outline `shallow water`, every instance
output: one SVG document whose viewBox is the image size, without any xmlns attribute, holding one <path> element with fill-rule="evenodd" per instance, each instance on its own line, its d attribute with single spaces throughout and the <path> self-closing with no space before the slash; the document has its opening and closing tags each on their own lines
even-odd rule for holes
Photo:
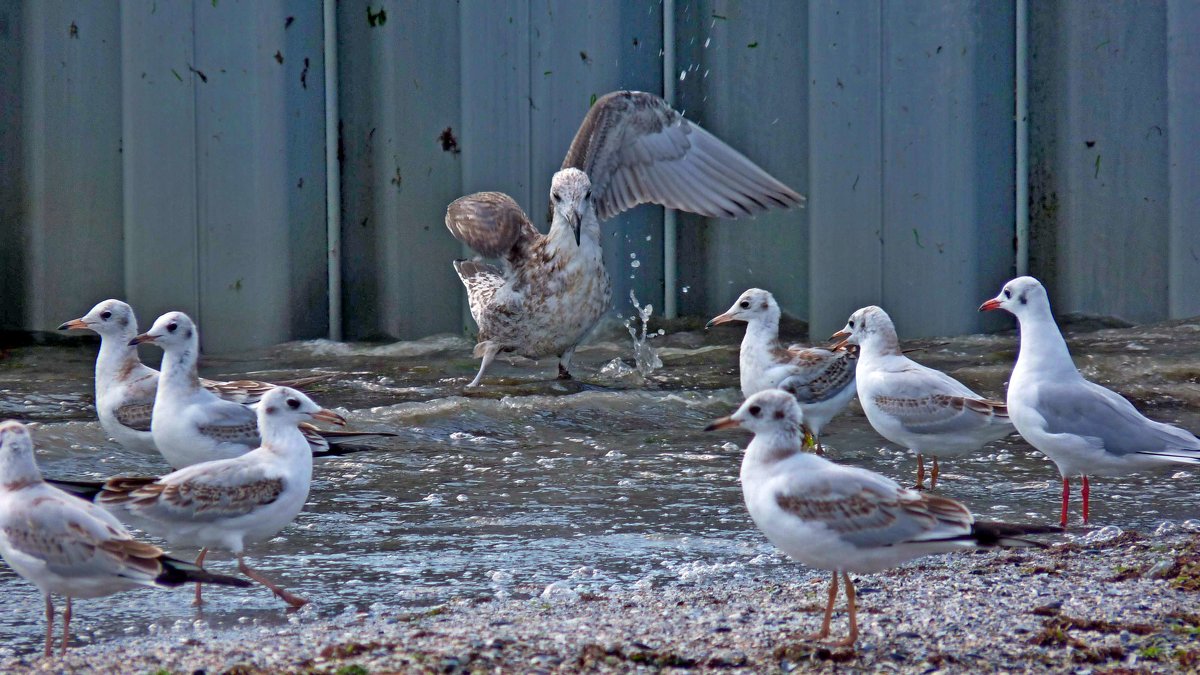
<svg viewBox="0 0 1200 675">
<path fill-rule="evenodd" d="M 209 589 L 203 612 L 190 607 L 190 591 L 139 590 L 75 605 L 75 644 L 109 641 L 122 635 L 241 624 L 269 627 L 355 608 L 421 609 L 455 597 L 529 597 L 550 594 L 704 582 L 734 575 L 812 574 L 776 555 L 745 515 L 737 478 L 743 432 L 703 433 L 703 425 L 737 406 L 736 348 L 741 328 L 679 331 L 653 341 L 665 365 L 645 380 L 635 373 L 612 379 L 598 374 L 615 357 L 633 363 L 630 341 L 619 326 L 577 354 L 574 371 L 583 381 L 555 382 L 553 363 L 498 363 L 480 392 L 463 393 L 477 366 L 466 340 L 445 336 L 388 345 L 349 345 L 315 341 L 204 361 L 204 376 L 291 378 L 324 371 L 338 377 L 311 390 L 315 399 L 346 414 L 352 428 L 396 431 L 400 436 L 376 442 L 377 450 L 317 462 L 309 504 L 296 522 L 273 540 L 249 547 L 248 561 L 315 603 L 297 616 L 262 589 Z M 163 471 L 161 459 L 125 450 L 105 438 L 92 413 L 93 340 L 53 340 L 48 343 L 12 345 L 0 352 L 0 417 L 33 421 L 40 465 L 49 476 L 81 478 Z M 1200 326 L 1174 322 L 1134 328 L 1072 331 L 1071 344 L 1086 375 L 1126 394 L 1154 418 L 1200 430 Z M 974 456 L 944 462 L 940 488 L 986 518 L 1056 522 L 1060 485 L 1054 465 L 1015 437 L 988 446 Z M 1195 474 L 1169 469 L 1158 474 L 1094 481 L 1093 525 L 1153 531 L 1164 522 L 1197 518 Z M 913 358 L 956 375 L 984 395 L 1000 397 L 1016 351 L 1013 334 L 919 341 Z M 914 459 L 878 438 L 854 403 L 850 411 L 830 424 L 823 439 L 831 458 L 882 472 L 907 484 L 913 479 Z M 44 631 L 41 599 L 35 589 L 0 564 L 0 655 L 37 651 Z M 234 573 L 229 556 L 210 555 L 209 568 Z M 173 550 L 186 559 L 196 551 Z"/>
</svg>

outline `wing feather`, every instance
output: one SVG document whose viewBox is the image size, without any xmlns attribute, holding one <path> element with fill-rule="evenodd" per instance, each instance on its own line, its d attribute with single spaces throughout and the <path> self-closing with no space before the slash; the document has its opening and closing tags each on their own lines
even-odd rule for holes
<svg viewBox="0 0 1200 675">
<path fill-rule="evenodd" d="M 541 236 L 520 207 L 509 196 L 496 192 L 480 192 L 459 198 L 448 206 L 445 221 L 446 226 L 457 239 L 486 257 L 506 259 L 510 264 L 523 258 L 524 248 Z"/>
</svg>

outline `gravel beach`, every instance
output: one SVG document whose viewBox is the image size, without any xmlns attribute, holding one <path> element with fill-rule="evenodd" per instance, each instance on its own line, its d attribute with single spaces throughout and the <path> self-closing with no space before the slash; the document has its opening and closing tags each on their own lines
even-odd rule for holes
<svg viewBox="0 0 1200 675">
<path fill-rule="evenodd" d="M 796 638 L 817 628 L 827 576 L 798 566 L 769 565 L 760 577 L 752 564 L 733 575 L 719 569 L 699 570 L 689 582 L 660 587 L 649 584 L 607 594 L 579 593 L 566 581 L 543 588 L 515 587 L 509 598 L 461 598 L 419 613 L 398 613 L 378 606 L 322 620 L 306 609 L 292 615 L 288 626 L 212 630 L 202 623 L 73 650 L 65 658 L 30 656 L 0 662 L 2 672 L 337 673 L 341 675 L 387 672 L 631 672 L 744 670 L 750 672 L 869 670 L 903 672 L 1176 672 L 1200 670 L 1200 534 L 1200 522 L 1190 521 L 1149 535 L 1104 528 L 1045 549 L 1025 549 L 927 557 L 884 574 L 859 576 L 861 635 L 857 650 L 835 649 Z M 839 599 L 833 638 L 845 635 L 844 597 Z"/>
</svg>

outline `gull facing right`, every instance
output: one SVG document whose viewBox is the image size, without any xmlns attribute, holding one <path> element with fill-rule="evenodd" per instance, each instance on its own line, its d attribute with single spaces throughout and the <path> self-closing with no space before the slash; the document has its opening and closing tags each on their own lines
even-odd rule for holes
<svg viewBox="0 0 1200 675">
<path fill-rule="evenodd" d="M 1005 403 L 983 398 L 947 374 L 912 361 L 901 351 L 894 325 L 885 311 L 876 306 L 869 306 L 856 311 L 833 339 L 846 338 L 838 346 L 857 344 L 860 348 L 856 376 L 858 398 L 872 427 L 885 438 L 917 453 L 918 468 L 915 489 L 924 489 L 924 452 L 933 456 L 930 488 L 935 489 L 939 473 L 938 456 L 960 456 L 1010 434 L 1014 431 Z"/>
<path fill-rule="evenodd" d="M 786 390 L 795 396 L 803 414 L 805 425 L 805 441 L 816 446 L 818 453 L 824 454 L 819 438 L 822 428 L 834 417 L 845 409 L 855 395 L 855 368 L 858 354 L 851 350 L 830 350 L 797 346 L 783 347 L 778 339 L 781 310 L 773 295 L 767 291 L 754 288 L 745 291 L 727 311 L 708 322 L 706 328 L 733 321 L 746 321 L 746 330 L 739 352 L 739 372 L 742 395 L 747 398 L 760 391 L 775 388 Z"/>
<path fill-rule="evenodd" d="M 1004 309 L 1018 318 L 1020 330 L 1020 343 L 1017 361 L 1009 382 L 1007 400 L 1012 420 L 1022 437 L 1056 464 L 1062 477 L 1062 497 L 1061 524 L 1066 527 L 1070 492 L 1069 475 L 1082 476 L 1082 515 L 1085 526 L 1089 517 L 1089 475 L 1116 476 L 1177 463 L 1200 464 L 1200 438 L 1181 428 L 1148 419 L 1119 394 L 1085 379 L 1075 366 L 1067 346 L 1054 319 L 1046 291 L 1039 281 L 1027 276 L 1010 280 L 996 297 L 982 303 L 980 311 Z"/>
<path fill-rule="evenodd" d="M 601 96 L 589 109 L 558 172 L 552 177 L 550 199 L 552 221 L 548 235 L 541 235 L 514 200 L 499 192 L 482 192 L 461 197 L 449 205 L 444 222 L 454 237 L 484 256 L 502 259 L 503 269 L 478 261 L 454 261 L 454 266 L 467 291 L 470 310 L 480 329 L 474 356 L 482 359 L 479 372 L 467 387 L 477 386 L 498 352 L 514 352 L 530 358 L 557 356 L 559 379 L 569 379 L 572 353 L 609 308 L 612 284 L 603 264 L 600 222 L 642 203 L 653 203 L 714 218 L 736 218 L 804 204 L 804 198 L 707 131 L 683 117 L 659 97 L 644 92 L 620 91 Z"/>
<path fill-rule="evenodd" d="M 1041 545 L 1022 536 L 1060 531 L 1053 526 L 1023 525 L 976 521 L 967 508 L 956 500 L 904 488 L 880 474 L 859 468 L 841 466 L 802 449 L 801 433 L 802 413 L 794 398 L 786 391 L 771 389 L 752 395 L 734 414 L 711 423 L 705 430 L 742 426 L 756 434 L 744 453 L 740 474 L 745 504 L 754 523 L 772 543 L 790 557 L 806 565 L 833 572 L 821 630 L 803 639 L 820 640 L 828 637 L 840 574 L 844 580 L 849 614 L 849 635 L 837 646 L 853 646 L 858 636 L 856 596 L 849 572 L 864 573 L 878 572 L 923 555 L 982 547 Z"/>
</svg>

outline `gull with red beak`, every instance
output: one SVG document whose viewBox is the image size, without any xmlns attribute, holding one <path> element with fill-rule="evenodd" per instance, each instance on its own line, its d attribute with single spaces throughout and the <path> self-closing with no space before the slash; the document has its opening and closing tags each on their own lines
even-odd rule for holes
<svg viewBox="0 0 1200 675">
<path fill-rule="evenodd" d="M 1008 386 L 1007 401 L 1012 421 L 1024 439 L 1055 462 L 1062 477 L 1062 505 L 1060 521 L 1066 527 L 1070 493 L 1069 476 L 1081 475 L 1083 524 L 1089 520 L 1089 475 L 1115 476 L 1177 464 L 1200 464 L 1200 438 L 1185 430 L 1146 418 L 1123 396 L 1085 379 L 1075 366 L 1053 316 L 1045 288 L 1033 277 L 1020 277 L 1007 282 L 999 294 L 981 305 L 980 311 L 1003 309 L 1015 315 L 1020 323 L 1020 343 L 1018 357 Z"/>
<path fill-rule="evenodd" d="M 109 299 L 99 303 L 83 317 L 64 322 L 58 330 L 91 330 L 100 335 L 101 343 L 95 366 L 95 404 L 100 425 L 110 437 L 128 449 L 148 452 L 157 451 L 151 431 L 152 413 L 160 372 L 143 364 L 139 359 L 136 345 L 129 344 L 137 334 L 137 321 L 131 306 L 119 300 Z M 281 382 L 277 385 L 251 380 L 223 381 L 199 379 L 201 386 L 224 399 L 240 403 L 254 403 L 275 386 L 302 387 L 328 379 L 327 374 Z"/>
<path fill-rule="evenodd" d="M 739 355 L 739 372 L 742 395 L 747 398 L 760 391 L 776 387 L 788 391 L 796 397 L 805 421 L 805 444 L 815 446 L 817 452 L 823 454 L 820 436 L 823 427 L 834 417 L 845 409 L 855 394 L 855 367 L 858 354 L 853 350 L 829 350 L 818 348 L 806 348 L 796 345 L 784 348 L 778 338 L 781 310 L 773 295 L 765 290 L 754 288 L 744 292 L 727 311 L 708 322 L 705 328 L 740 320 L 747 324 Z"/>
<path fill-rule="evenodd" d="M 849 635 L 837 645 L 854 646 L 858 636 L 856 596 L 850 572 L 871 574 L 928 554 L 985 547 L 1041 545 L 1024 536 L 1059 531 L 1049 526 L 978 522 L 963 504 L 947 498 L 904 488 L 888 478 L 864 469 L 841 466 L 802 450 L 800 430 L 803 416 L 792 394 L 781 390 L 769 389 L 750 396 L 734 414 L 710 424 L 708 430 L 742 426 L 755 434 L 744 453 L 740 475 L 745 504 L 753 521 L 770 542 L 799 563 L 833 572 L 821 630 L 802 639 L 821 640 L 829 636 L 833 607 L 837 597 L 839 574 L 844 582 L 849 612 Z"/>
<path fill-rule="evenodd" d="M 498 352 L 513 352 L 533 359 L 556 355 L 559 379 L 569 379 L 572 353 L 610 307 L 611 283 L 603 263 L 599 224 L 641 203 L 653 203 L 714 218 L 737 218 L 804 204 L 804 199 L 729 146 L 673 110 L 661 98 L 642 92 L 620 91 L 603 96 L 591 106 L 550 186 L 551 225 L 548 235 L 541 235 L 513 199 L 496 191 L 465 195 L 448 206 L 445 222 L 453 236 L 485 257 L 501 259 L 502 268 L 478 261 L 456 260 L 453 265 L 467 291 L 470 310 L 480 329 L 474 356 L 482 359 L 478 374 L 467 387 L 477 386 Z"/>
<path fill-rule="evenodd" d="M 259 448 L 236 457 L 196 464 L 161 477 L 117 477 L 109 479 L 95 501 L 130 524 L 174 544 L 202 547 L 196 565 L 202 563 L 210 547 L 236 554 L 240 571 L 270 589 L 274 594 L 295 608 L 307 604 L 306 600 L 286 591 L 244 562 L 245 544 L 267 540 L 294 520 L 307 500 L 312 476 L 312 454 L 299 426 L 310 419 L 344 425 L 344 419 L 335 412 L 323 409 L 305 395 L 293 389 L 280 387 L 268 392 L 256 406 L 262 441 Z M 200 588 L 196 589 L 196 604 L 201 602 Z"/>
<path fill-rule="evenodd" d="M 1012 433 L 1014 429 L 1004 403 L 984 398 L 950 376 L 909 359 L 901 350 L 894 326 L 889 316 L 880 307 L 870 306 L 855 311 L 842 330 L 833 335 L 832 339 L 845 338 L 834 349 L 851 343 L 859 346 L 856 380 L 858 398 L 872 427 L 885 438 L 915 452 L 918 462 L 915 489 L 924 489 L 924 452 L 934 456 L 930 487 L 935 488 L 940 471 L 937 457 L 959 456 Z"/>
<path fill-rule="evenodd" d="M 155 445 L 172 467 L 181 468 L 209 460 L 237 457 L 261 445 L 256 412 L 246 405 L 223 399 L 202 385 L 197 373 L 199 350 L 198 330 L 191 318 L 181 312 L 170 312 L 159 317 L 150 330 L 130 340 L 129 345 L 151 343 L 164 349 L 161 373 L 154 402 L 151 431 Z M 323 430 L 306 424 L 301 427 L 313 451 L 321 456 L 339 454 L 338 450 L 331 450 L 330 444 L 370 436 L 394 436 L 388 432 L 344 432 Z"/>
</svg>

